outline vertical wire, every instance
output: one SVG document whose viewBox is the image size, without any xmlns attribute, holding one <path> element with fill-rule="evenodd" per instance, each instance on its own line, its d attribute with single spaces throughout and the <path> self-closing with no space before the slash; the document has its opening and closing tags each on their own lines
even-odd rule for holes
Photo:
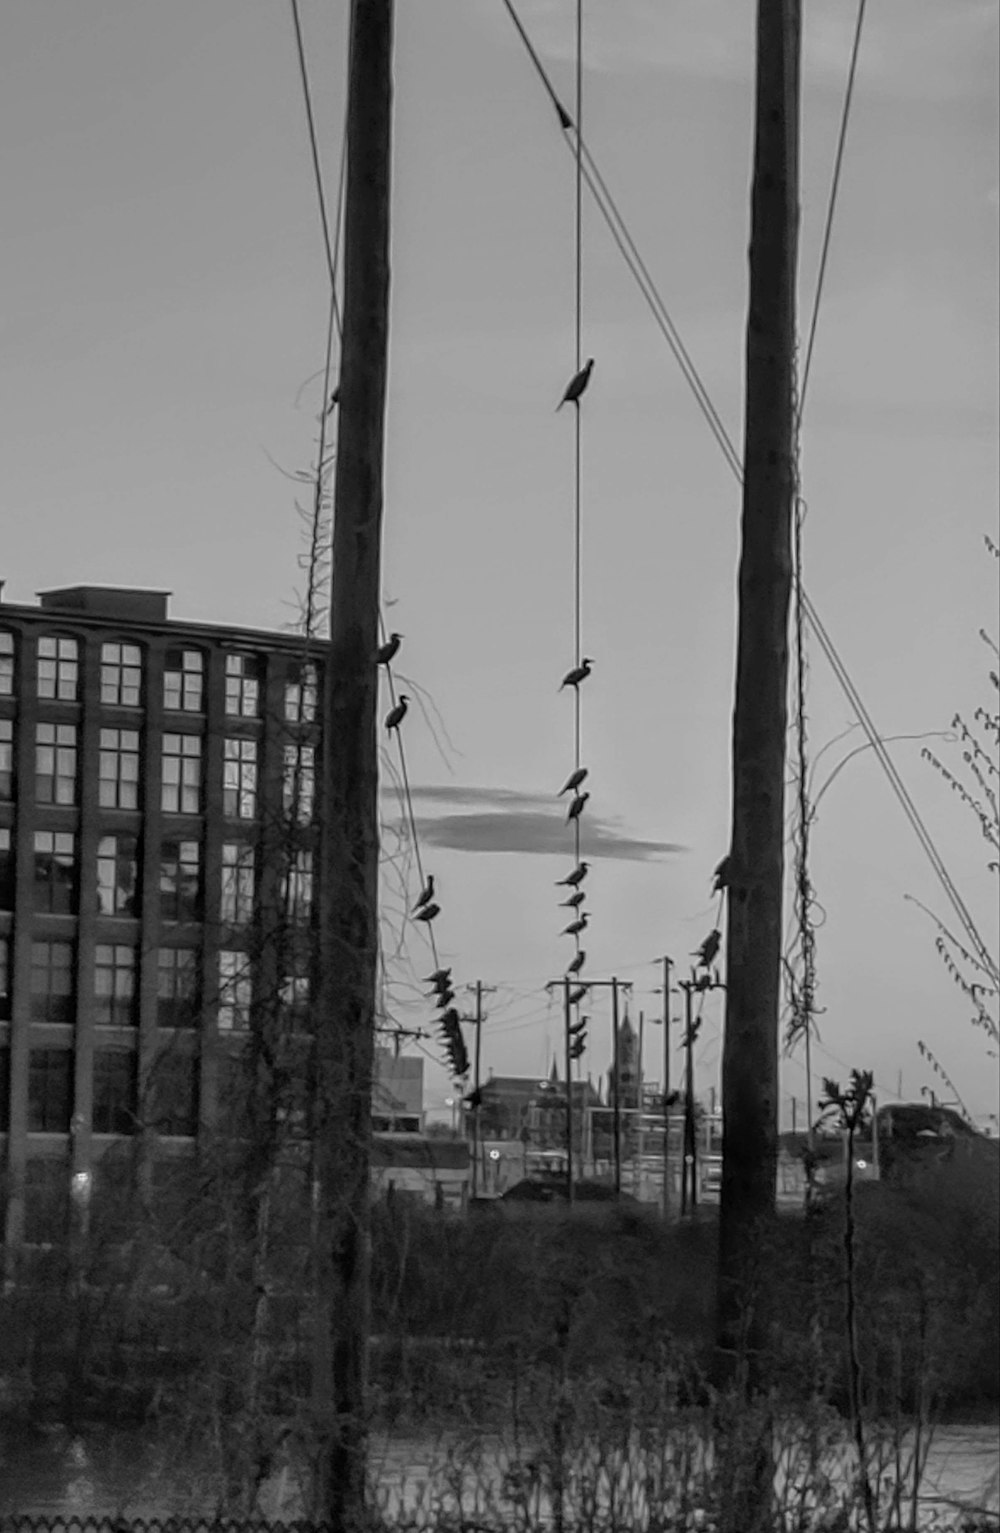
<svg viewBox="0 0 1000 1533">
<path fill-rule="evenodd" d="M 576 0 L 576 111 L 575 202 L 575 372 L 579 373 L 582 366 L 583 217 L 583 150 L 582 127 L 583 97 L 583 0 Z M 577 668 L 581 662 L 582 562 L 581 466 L 581 408 L 577 400 L 575 411 L 574 522 L 574 662 Z M 574 714 L 574 767 L 578 770 L 581 764 L 581 700 L 579 684 L 575 689 Z M 581 835 L 580 816 L 574 822 L 574 844 L 576 861 L 579 865 Z"/>
</svg>

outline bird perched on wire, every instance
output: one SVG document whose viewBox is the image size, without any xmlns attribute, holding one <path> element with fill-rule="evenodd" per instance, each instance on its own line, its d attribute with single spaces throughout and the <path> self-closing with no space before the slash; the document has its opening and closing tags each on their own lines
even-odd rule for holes
<svg viewBox="0 0 1000 1533">
<path fill-rule="evenodd" d="M 730 857 L 728 853 L 719 863 L 714 871 L 712 893 L 719 893 L 729 887 L 730 863 Z"/>
<path fill-rule="evenodd" d="M 570 990 L 569 1001 L 571 1005 L 577 1005 L 584 999 L 589 990 L 589 985 L 585 984 L 581 984 Z"/>
<path fill-rule="evenodd" d="M 425 978 L 424 983 L 430 984 L 436 989 L 448 988 L 450 981 L 452 971 L 450 967 L 437 969 L 432 975 Z"/>
<path fill-rule="evenodd" d="M 561 934 L 575 936 L 579 935 L 586 927 L 590 918 L 587 913 L 583 912 L 577 919 L 568 924 Z"/>
<path fill-rule="evenodd" d="M 414 907 L 414 914 L 421 909 L 427 906 L 432 900 L 434 896 L 434 876 L 429 874 Z"/>
<path fill-rule="evenodd" d="M 718 929 L 714 929 L 703 942 L 698 950 L 691 955 L 698 959 L 698 966 L 707 969 L 711 966 L 720 949 L 721 941 L 721 933 Z"/>
<path fill-rule="evenodd" d="M 414 914 L 413 919 L 424 922 L 432 922 L 440 912 L 440 908 L 438 904 L 432 902 L 428 904 Z"/>
<path fill-rule="evenodd" d="M 572 873 L 562 880 L 556 882 L 556 887 L 566 886 L 575 888 L 579 886 L 586 877 L 589 869 L 589 863 L 582 859 Z"/>
<path fill-rule="evenodd" d="M 450 989 L 446 989 L 437 993 L 435 1003 L 440 1008 L 444 1008 L 450 1006 L 455 998 L 455 992 Z"/>
<path fill-rule="evenodd" d="M 389 664 L 398 652 L 403 634 L 393 631 L 390 635 L 388 640 L 379 647 L 376 653 L 376 661 L 377 665 Z"/>
<path fill-rule="evenodd" d="M 441 1024 L 446 1030 L 452 1028 L 460 1026 L 461 1019 L 456 1009 L 452 1008 L 441 1015 L 440 1021 Z"/>
<path fill-rule="evenodd" d="M 556 408 L 557 412 L 566 403 L 578 404 L 580 398 L 588 386 L 595 359 L 590 358 L 580 370 L 576 373 L 567 386 L 563 396 Z"/>
<path fill-rule="evenodd" d="M 573 668 L 565 675 L 560 685 L 559 691 L 568 686 L 576 687 L 590 676 L 594 661 L 589 657 L 583 657 L 579 666 Z"/>
<path fill-rule="evenodd" d="M 340 395 L 339 384 L 331 394 L 325 413 L 328 417 L 339 403 Z"/>
<path fill-rule="evenodd" d="M 570 1024 L 568 1030 L 570 1034 L 575 1036 L 584 1032 L 589 1024 L 590 1019 L 588 1015 L 582 1015 L 578 1020 Z"/>
<path fill-rule="evenodd" d="M 572 974 L 576 974 L 580 972 L 586 960 L 586 951 L 582 949 L 578 951 L 575 957 L 567 967 L 567 973 Z"/>
<path fill-rule="evenodd" d="M 581 815 L 590 796 L 589 792 L 585 792 L 576 796 L 570 804 L 567 816 L 567 823 L 577 820 Z"/>
<path fill-rule="evenodd" d="M 407 695 L 401 693 L 398 702 L 390 711 L 386 717 L 384 723 L 387 731 L 398 729 L 406 715 L 409 699 Z"/>
<path fill-rule="evenodd" d="M 588 768 L 584 767 L 580 767 L 573 772 L 559 791 L 559 796 L 578 789 L 588 775 Z"/>
<path fill-rule="evenodd" d="M 582 890 L 578 890 L 565 901 L 560 902 L 560 908 L 577 908 L 584 902 L 586 895 Z"/>
</svg>

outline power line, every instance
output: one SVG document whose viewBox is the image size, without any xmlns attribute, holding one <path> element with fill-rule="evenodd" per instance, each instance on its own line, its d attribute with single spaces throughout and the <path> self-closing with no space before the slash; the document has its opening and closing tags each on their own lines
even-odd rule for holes
<svg viewBox="0 0 1000 1533">
<path fill-rule="evenodd" d="M 742 484 L 743 472 L 740 456 L 719 416 L 654 283 L 621 216 L 612 201 L 589 150 L 584 145 L 584 177 L 611 232 L 684 375 L 734 477 Z M 989 973 L 1000 983 L 996 962 L 992 959 L 933 842 L 905 786 L 882 745 L 882 741 L 807 593 L 802 592 L 805 615 L 885 772 L 892 789 L 914 829 L 949 900 Z M 573 126 L 510 0 L 502 0 L 556 111 L 564 131 Z M 824 244 L 828 248 L 843 156 L 850 102 L 849 98 L 845 104 L 827 221 L 828 231 Z M 864 6 L 859 15 L 848 85 L 852 96 Z M 815 294 L 809 336 L 815 336 L 821 290 Z M 820 275 L 825 276 L 825 259 Z"/>
</svg>

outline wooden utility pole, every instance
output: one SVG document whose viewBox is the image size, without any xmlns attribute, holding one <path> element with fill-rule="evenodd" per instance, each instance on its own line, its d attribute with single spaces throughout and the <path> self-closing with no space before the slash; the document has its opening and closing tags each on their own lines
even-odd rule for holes
<svg viewBox="0 0 1000 1533">
<path fill-rule="evenodd" d="M 370 1326 L 370 1199 L 371 1101 L 378 953 L 377 666 L 388 332 L 393 0 L 353 0 L 347 124 L 343 317 L 334 513 L 329 644 L 324 677 L 319 822 L 319 920 L 315 1007 L 317 1084 L 315 1126 L 318 1173 L 319 1301 L 327 1324 L 317 1368 L 323 1386 L 315 1390 L 319 1505 L 334 1533 L 358 1533 L 365 1524 L 367 1351 Z"/>
<path fill-rule="evenodd" d="M 665 1221 L 669 1218 L 670 1206 L 670 1147 L 669 1143 L 670 1053 L 670 980 L 672 961 L 668 955 L 662 958 L 663 970 L 663 1006 L 662 1015 L 663 1037 L 663 1215 Z"/>
<path fill-rule="evenodd" d="M 487 989 L 492 992 L 495 987 L 485 987 L 482 981 L 478 981 L 466 988 L 475 992 L 475 1014 L 472 1020 L 475 1030 L 473 1057 L 473 1088 L 472 1095 L 473 1151 L 471 1196 L 476 1199 L 479 1189 L 479 1174 L 481 1151 L 480 1115 L 481 1111 L 481 1037 L 483 1020 L 482 999 Z"/>
<path fill-rule="evenodd" d="M 720 1375 L 729 1376 L 741 1361 L 752 1389 L 765 1337 L 757 1281 L 775 1211 L 778 1038 L 782 917 L 786 713 L 794 448 L 800 17 L 800 0 L 757 0 L 756 111 L 746 342 L 745 433 L 737 656 L 732 750 L 733 802 L 728 884 L 727 994 L 722 1083 L 724 1125 L 717 1308 L 717 1349 Z"/>
</svg>

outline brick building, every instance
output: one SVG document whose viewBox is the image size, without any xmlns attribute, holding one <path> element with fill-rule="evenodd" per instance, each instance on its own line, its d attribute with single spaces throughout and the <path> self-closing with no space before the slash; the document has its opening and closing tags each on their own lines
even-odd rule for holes
<svg viewBox="0 0 1000 1533">
<path fill-rule="evenodd" d="M 311 824 L 318 674 L 301 637 L 170 620 L 165 593 L 84 586 L 41 593 L 39 606 L 0 603 L 0 1212 L 7 1245 L 57 1238 L 74 1201 L 83 1207 L 100 1191 L 100 1162 L 109 1145 L 129 1142 L 150 1148 L 153 1168 L 190 1153 L 198 1135 L 224 1130 L 227 1082 L 235 1076 L 255 1010 L 267 999 L 293 1042 L 307 1038 L 313 835 Z M 268 922 L 282 940 L 262 941 Z"/>
</svg>

